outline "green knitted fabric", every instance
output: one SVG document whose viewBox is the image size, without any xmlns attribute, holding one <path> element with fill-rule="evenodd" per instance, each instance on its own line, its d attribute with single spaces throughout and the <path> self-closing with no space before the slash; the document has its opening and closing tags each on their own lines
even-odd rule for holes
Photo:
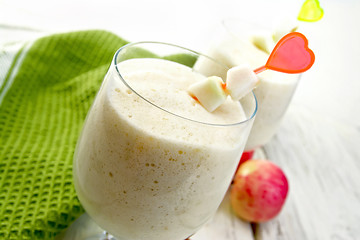
<svg viewBox="0 0 360 240">
<path fill-rule="evenodd" d="M 58 34 L 41 38 L 31 45 L 30 49 L 20 50 L 2 82 L 0 78 L 0 239 L 52 239 L 63 229 L 70 225 L 84 211 L 76 196 L 73 184 L 72 171 L 73 155 L 78 137 L 87 113 L 105 75 L 116 50 L 128 42 L 111 33 L 93 30 Z M 167 55 L 163 58 L 181 63 L 185 65 L 192 66 L 196 60 L 195 55 L 181 54 Z M 130 54 L 138 57 L 155 56 L 150 52 L 139 49 Z M 16 62 L 22 62 L 20 67 L 15 71 Z M 21 53 L 25 56 L 22 61 L 19 60 Z"/>
<path fill-rule="evenodd" d="M 37 40 L 26 53 L 22 63 L 16 74 L 11 86 L 0 104 L 0 239 L 51 239 L 81 214 L 83 210 L 76 196 L 72 178 L 72 160 L 74 149 L 86 115 L 103 78 L 117 49 L 127 42 L 115 35 L 108 32 L 93 30 L 52 35 Z M 5 83 L 10 79 L 10 72 L 5 79 Z M 0 86 L 0 93 L 5 89 Z"/>
</svg>

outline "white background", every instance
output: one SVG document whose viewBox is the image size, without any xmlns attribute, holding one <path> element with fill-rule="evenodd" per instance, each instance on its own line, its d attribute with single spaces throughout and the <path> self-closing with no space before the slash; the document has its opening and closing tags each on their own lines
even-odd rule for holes
<svg viewBox="0 0 360 240">
<path fill-rule="evenodd" d="M 143 0 L 105 0 L 101 1 L 89 0 L 64 0 L 60 1 L 42 0 L 0 0 L 0 44 L 12 40 L 18 40 L 44 32 L 54 32 L 83 29 L 92 29 L 96 28 L 109 30 L 130 41 L 154 40 L 174 43 L 200 51 L 204 51 L 216 28 L 223 18 L 230 17 L 238 17 L 262 22 L 271 26 L 284 19 L 295 21 L 304 0 L 217 0 L 184 0 L 180 1 L 160 0 L 147 1 Z M 337 119 L 344 122 L 360 126 L 360 80 L 359 76 L 360 66 L 360 1 L 354 0 L 319 0 L 325 13 L 323 19 L 315 23 L 298 22 L 301 30 L 309 39 L 309 44 L 316 56 L 316 61 L 312 69 L 303 75 L 292 104 L 298 104 Z"/>
</svg>

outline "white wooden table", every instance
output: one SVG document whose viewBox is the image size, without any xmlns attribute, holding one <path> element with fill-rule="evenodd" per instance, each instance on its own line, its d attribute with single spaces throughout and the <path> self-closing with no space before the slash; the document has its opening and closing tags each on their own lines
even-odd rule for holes
<svg viewBox="0 0 360 240">
<path fill-rule="evenodd" d="M 303 75 L 292 102 L 275 137 L 258 152 L 256 156 L 267 158 L 279 165 L 287 175 L 290 186 L 288 198 L 279 216 L 269 222 L 253 226 L 240 220 L 233 214 L 227 196 L 214 219 L 191 239 L 196 240 L 317 240 L 351 240 L 360 239 L 360 55 L 360 2 L 356 0 L 324 0 L 320 2 L 326 14 L 320 22 L 304 24 L 304 30 L 316 55 L 316 63 L 311 70 Z M 57 1 L 33 0 L 35 1 L 4 0 L 0 2 L 0 44 L 9 41 L 27 39 L 46 33 L 79 29 L 98 28 L 110 30 L 131 41 L 148 40 L 155 40 L 174 43 L 201 51 L 212 32 L 212 26 L 226 16 L 261 17 L 268 21 L 273 18 L 283 17 L 295 17 L 303 1 L 299 0 L 275 0 L 271 1 L 261 0 L 249 2 L 237 0 L 215 1 L 211 0 L 195 1 L 191 0 L 175 1 L 160 0 L 148 1 L 123 1 L 107 0 L 103 1 L 83 0 L 73 1 L 69 0 Z"/>
<path fill-rule="evenodd" d="M 360 181 L 359 177 L 360 161 L 360 126 L 345 124 L 307 109 L 293 105 L 289 110 L 278 133 L 269 144 L 265 146 L 258 156 L 265 156 L 280 165 L 288 177 L 290 188 L 288 198 L 280 214 L 273 220 L 252 227 L 247 223 L 233 217 L 227 197 L 225 199 L 214 220 L 210 223 L 195 236 L 193 240 L 217 239 L 236 240 L 245 239 L 268 240 L 341 239 L 351 240 L 360 239 Z"/>
</svg>

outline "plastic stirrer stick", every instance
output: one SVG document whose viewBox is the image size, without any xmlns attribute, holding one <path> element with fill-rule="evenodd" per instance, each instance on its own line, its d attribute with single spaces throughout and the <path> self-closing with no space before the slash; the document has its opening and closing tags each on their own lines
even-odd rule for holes
<svg viewBox="0 0 360 240">
<path fill-rule="evenodd" d="M 256 74 L 268 69 L 280 72 L 287 73 L 301 73 L 307 71 L 313 64 L 315 60 L 315 56 L 312 50 L 308 48 L 308 41 L 306 37 L 302 34 L 297 32 L 293 32 L 284 36 L 276 45 L 270 55 L 265 65 L 261 67 L 254 70 Z"/>
</svg>

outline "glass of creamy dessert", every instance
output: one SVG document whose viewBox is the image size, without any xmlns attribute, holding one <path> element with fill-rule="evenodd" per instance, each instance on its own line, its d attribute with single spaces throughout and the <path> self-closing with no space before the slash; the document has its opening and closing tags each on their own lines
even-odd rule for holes
<svg viewBox="0 0 360 240">
<path fill-rule="evenodd" d="M 274 29 L 251 22 L 238 19 L 229 18 L 223 21 L 217 36 L 213 40 L 208 49 L 205 53 L 219 62 L 230 68 L 236 66 L 243 64 L 247 64 L 254 70 L 266 63 L 270 53 L 278 40 L 283 36 L 288 33 L 296 30 L 296 25 L 291 22 L 285 22 Z M 290 103 L 301 75 L 282 73 L 269 70 L 258 74 L 260 81 L 254 90 L 259 106 L 257 114 L 245 148 L 245 155 L 250 159 L 254 150 L 266 144 L 274 136 Z M 194 66 L 198 71 L 204 74 L 216 75 L 225 78 L 227 71 L 212 65 L 209 61 L 200 58 Z"/>
<path fill-rule="evenodd" d="M 79 200 L 92 220 L 106 232 L 103 236 L 109 238 L 110 234 L 116 239 L 137 240 L 141 239 L 154 240 L 184 240 L 196 232 L 213 216 L 221 202 L 231 182 L 252 126 L 257 109 L 257 102 L 253 93 L 248 94 L 240 102 L 229 99 L 211 114 L 187 93 L 187 88 L 193 83 L 208 77 L 196 71 L 192 66 L 199 55 L 226 71 L 226 67 L 207 57 L 191 50 L 170 44 L 151 42 L 131 43 L 119 49 L 115 55 L 87 117 L 75 152 L 73 170 L 75 187 Z"/>
</svg>

